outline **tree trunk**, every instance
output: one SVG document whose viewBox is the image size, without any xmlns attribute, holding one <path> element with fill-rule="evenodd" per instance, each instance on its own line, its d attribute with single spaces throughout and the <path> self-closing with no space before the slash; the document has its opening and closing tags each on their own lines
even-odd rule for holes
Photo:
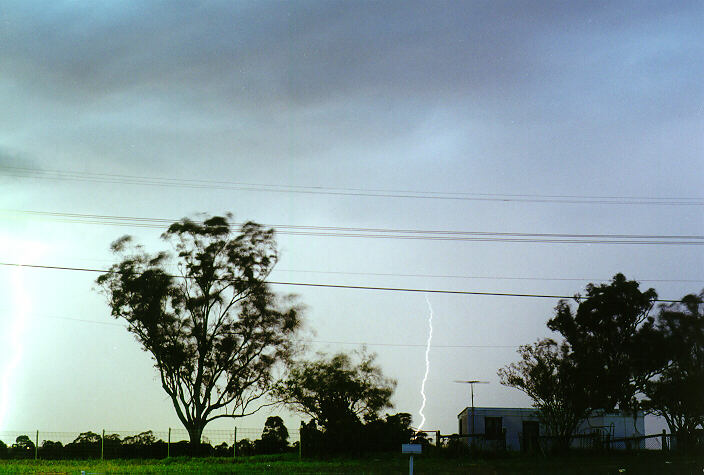
<svg viewBox="0 0 704 475">
<path fill-rule="evenodd" d="M 201 455 L 201 440 L 202 436 L 203 428 L 201 424 L 197 422 L 193 422 L 187 428 L 189 434 L 191 455 L 196 456 Z"/>
</svg>

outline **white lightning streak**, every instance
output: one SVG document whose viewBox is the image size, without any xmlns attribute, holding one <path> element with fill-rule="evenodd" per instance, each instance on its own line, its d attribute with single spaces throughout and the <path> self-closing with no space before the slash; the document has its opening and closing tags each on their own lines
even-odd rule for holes
<svg viewBox="0 0 704 475">
<path fill-rule="evenodd" d="M 12 298 L 14 302 L 12 315 L 13 319 L 5 329 L 6 342 L 0 342 L 0 349 L 4 350 L 0 355 L 0 430 L 4 429 L 5 418 L 12 399 L 11 394 L 13 379 L 22 360 L 25 335 L 29 325 L 29 317 L 31 313 L 31 297 L 28 292 L 24 280 L 26 270 L 22 267 L 16 267 L 10 274 Z M 7 240 L 0 236 L 0 244 L 2 248 L 11 250 L 14 255 L 18 255 L 24 260 L 31 260 L 39 250 L 39 246 L 27 242 L 19 243 Z"/>
<path fill-rule="evenodd" d="M 418 428 L 418 432 L 421 432 L 426 420 L 424 413 L 426 402 L 425 386 L 430 370 L 430 365 L 429 354 L 432 338 L 433 328 L 432 324 L 433 314 L 433 309 L 426 294 L 426 300 L 429 310 L 429 315 L 428 322 L 429 330 L 425 354 L 425 372 L 421 386 L 422 403 L 418 413 L 421 417 L 421 421 Z"/>
<path fill-rule="evenodd" d="M 14 317 L 7 335 L 8 336 L 7 347 L 8 351 L 6 357 L 10 356 L 5 362 L 5 367 L 0 376 L 0 423 L 0 429 L 3 429 L 4 418 L 6 414 L 10 401 L 10 389 L 12 385 L 12 379 L 21 360 L 23 351 L 22 341 L 24 336 L 26 326 L 27 306 L 28 299 L 26 299 L 25 291 L 22 280 L 23 268 L 17 268 L 12 271 L 12 291 L 17 301 Z M 25 301 L 20 304 L 20 300 Z"/>
</svg>

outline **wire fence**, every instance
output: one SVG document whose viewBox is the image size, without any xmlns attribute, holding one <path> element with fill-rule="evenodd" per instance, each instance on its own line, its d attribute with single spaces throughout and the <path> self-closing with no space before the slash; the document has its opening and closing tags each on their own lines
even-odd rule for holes
<svg viewBox="0 0 704 475">
<path fill-rule="evenodd" d="M 266 436 L 261 428 L 235 428 L 231 431 L 211 430 L 203 431 L 200 447 L 195 448 L 190 443 L 190 438 L 186 429 L 170 429 L 160 431 L 116 431 L 107 429 L 96 432 L 90 431 L 82 432 L 18 431 L 0 431 L 0 459 L 106 459 L 145 458 L 156 459 L 176 456 L 195 455 L 230 457 L 288 452 L 297 452 L 301 435 L 298 430 L 289 432 L 286 438 Z"/>
<path fill-rule="evenodd" d="M 704 445 L 704 434 L 693 438 L 674 434 L 668 434 L 664 432 L 657 434 L 618 438 L 600 433 L 588 434 L 580 434 L 572 436 L 569 442 L 568 450 L 589 451 L 626 451 L 649 450 L 653 451 L 672 450 L 684 450 L 701 449 Z M 506 442 L 506 433 L 489 435 L 479 433 L 475 434 L 467 434 L 437 435 L 440 442 L 440 447 L 455 452 L 461 452 L 471 450 L 489 452 L 508 450 L 515 450 L 523 452 L 538 452 L 546 454 L 565 449 L 566 441 L 562 438 L 540 435 L 527 436 L 522 433 L 518 433 L 519 446 L 512 446 Z"/>
<path fill-rule="evenodd" d="M 403 442 L 421 443 L 429 451 L 441 455 L 454 455 L 473 452 L 492 452 L 517 450 L 522 452 L 546 455 L 564 450 L 564 440 L 555 437 L 518 434 L 519 445 L 507 444 L 506 433 L 494 434 L 461 434 L 443 435 L 438 431 L 429 431 L 402 437 L 389 433 L 381 433 L 375 438 L 371 432 L 358 439 L 357 434 L 328 434 L 316 430 L 306 429 L 305 425 L 299 430 L 279 432 L 273 436 L 263 428 L 235 428 L 231 431 L 211 430 L 203 432 L 200 446 L 191 445 L 188 431 L 181 429 L 170 429 L 159 431 L 124 431 L 102 430 L 98 432 L 0 431 L 0 459 L 76 460 L 81 459 L 162 459 L 170 457 L 195 455 L 233 458 L 264 454 L 296 453 L 299 457 L 323 455 L 337 451 L 341 447 L 353 448 L 359 453 L 369 451 L 396 451 Z M 679 451 L 704 450 L 704 434 L 687 437 L 664 433 L 632 437 L 617 438 L 599 433 L 576 435 L 570 439 L 569 449 L 579 451 Z"/>
</svg>

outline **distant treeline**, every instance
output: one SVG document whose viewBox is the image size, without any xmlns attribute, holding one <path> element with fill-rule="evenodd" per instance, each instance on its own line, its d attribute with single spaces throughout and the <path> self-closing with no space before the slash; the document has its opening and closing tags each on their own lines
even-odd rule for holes
<svg viewBox="0 0 704 475">
<path fill-rule="evenodd" d="M 276 454 L 300 451 L 307 456 L 331 454 L 398 451 L 401 444 L 409 442 L 415 433 L 410 427 L 411 417 L 409 413 L 400 413 L 362 423 L 354 420 L 346 426 L 327 431 L 319 429 L 313 421 L 301 424 L 300 435 L 304 447 L 299 448 L 299 441 L 289 444 L 289 434 L 280 417 L 274 416 L 267 419 L 261 438 L 254 440 L 244 438 L 236 442 L 236 448 L 225 442 L 215 446 L 203 442 L 195 452 L 188 440 L 168 443 L 156 437 L 151 430 L 122 438 L 117 434 L 105 434 L 104 438 L 99 434 L 91 431 L 82 433 L 73 441 L 66 444 L 57 441 L 43 440 L 37 448 L 29 435 L 19 435 L 13 444 L 8 445 L 0 440 L 0 459 L 31 459 L 35 457 L 46 460 L 101 458 L 101 452 L 105 459 L 156 459 L 179 456 L 202 456 L 225 457 Z"/>
<path fill-rule="evenodd" d="M 178 456 L 194 456 L 233 457 L 235 447 L 224 442 L 214 446 L 209 443 L 202 443 L 195 454 L 188 440 L 168 443 L 155 437 L 152 431 L 146 431 L 136 435 L 122 438 L 117 434 L 106 434 L 101 442 L 101 435 L 90 431 L 82 433 L 72 442 L 65 444 L 57 441 L 45 440 L 36 448 L 37 458 L 47 460 L 100 458 L 102 449 L 103 457 L 107 459 L 155 459 Z M 35 443 L 28 435 L 21 435 L 9 446 L 0 440 L 0 459 L 31 459 L 35 457 Z M 272 444 L 267 440 L 258 439 L 254 441 L 244 439 L 237 442 L 238 448 L 246 455 L 279 453 L 283 452 L 281 444 Z M 298 447 L 285 444 L 284 450 L 295 451 Z"/>
</svg>

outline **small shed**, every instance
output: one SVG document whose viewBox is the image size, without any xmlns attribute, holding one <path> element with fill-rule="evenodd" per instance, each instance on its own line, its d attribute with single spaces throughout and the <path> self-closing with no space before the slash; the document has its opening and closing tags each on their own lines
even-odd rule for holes
<svg viewBox="0 0 704 475">
<path fill-rule="evenodd" d="M 531 435 L 537 438 L 541 434 L 537 410 L 530 408 L 509 408 L 487 407 L 467 407 L 458 415 L 459 425 L 459 432 L 460 436 L 469 435 L 467 439 L 469 443 L 480 443 L 486 448 L 505 448 L 509 450 L 520 450 L 526 444 L 521 444 L 521 437 Z"/>
<path fill-rule="evenodd" d="M 534 408 L 468 407 L 458 414 L 459 434 L 470 444 L 478 445 L 485 449 L 530 450 L 537 448 L 541 436 L 545 436 L 546 432 L 538 417 L 538 411 Z M 595 412 L 582 422 L 575 433 L 575 438 L 572 442 L 572 447 L 594 447 L 594 444 L 643 436 L 645 431 L 643 414 L 638 412 L 634 418 L 632 414 L 620 412 L 611 413 Z M 626 443 L 613 444 L 612 448 L 642 448 L 643 440 Z"/>
</svg>

